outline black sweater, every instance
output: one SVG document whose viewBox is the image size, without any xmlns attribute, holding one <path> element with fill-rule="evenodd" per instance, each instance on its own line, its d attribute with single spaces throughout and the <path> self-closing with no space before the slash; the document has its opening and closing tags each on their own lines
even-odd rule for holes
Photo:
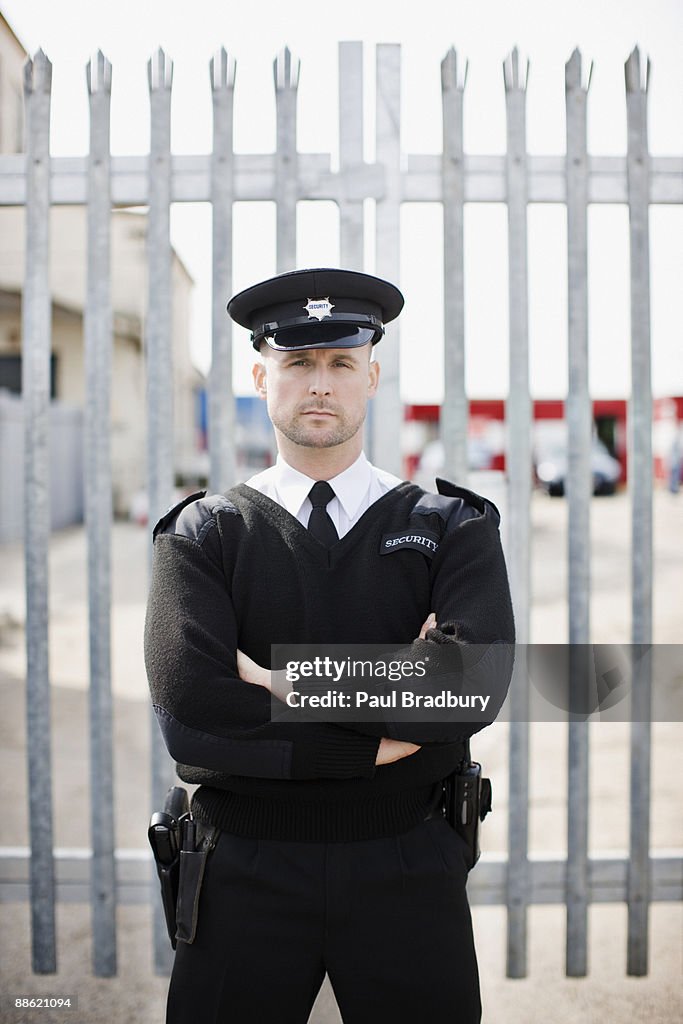
<svg viewBox="0 0 683 1024">
<path fill-rule="evenodd" d="M 380 736 L 393 734 L 390 726 L 271 720 L 269 692 L 238 678 L 235 651 L 238 647 L 261 665 L 270 666 L 271 644 L 394 644 L 402 648 L 417 634 L 430 611 L 436 612 L 438 627 L 410 646 L 416 655 L 437 651 L 439 644 L 495 645 L 491 668 L 507 688 L 512 668 L 513 617 L 495 507 L 472 493 L 452 487 L 453 498 L 429 495 L 413 484 L 402 483 L 375 502 L 340 541 L 328 551 L 283 507 L 246 485 L 175 507 L 156 527 L 152 578 L 145 632 L 145 657 L 153 703 L 164 738 L 182 780 L 203 783 L 193 798 L 193 812 L 199 819 L 242 835 L 303 840 L 349 840 L 393 834 L 409 829 L 423 818 L 439 780 L 454 770 L 463 757 L 465 739 L 480 726 L 458 722 L 435 743 L 428 724 L 406 723 L 394 735 L 423 745 L 418 752 L 389 765 L 374 767 Z M 386 545 L 387 536 L 400 537 L 408 532 L 432 538 L 431 545 Z"/>
</svg>

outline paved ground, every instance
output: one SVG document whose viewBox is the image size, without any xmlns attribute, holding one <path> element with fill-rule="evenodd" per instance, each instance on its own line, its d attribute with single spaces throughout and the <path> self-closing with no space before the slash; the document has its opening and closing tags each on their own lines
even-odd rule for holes
<svg viewBox="0 0 683 1024">
<path fill-rule="evenodd" d="M 642 980 L 625 978 L 625 907 L 596 905 L 590 911 L 590 976 L 583 980 L 564 978 L 564 915 L 561 907 L 534 907 L 530 912 L 529 978 L 518 982 L 505 979 L 505 916 L 503 908 L 474 908 L 486 1024 L 518 1024 L 622 1021 L 675 1022 L 683 1017 L 681 974 L 683 924 L 680 905 L 654 905 L 651 911 L 651 974 Z M 119 907 L 119 975 L 113 979 L 91 978 L 89 907 L 77 903 L 57 907 L 59 974 L 42 978 L 31 974 L 28 905 L 0 905 L 0 1022 L 61 1021 L 74 1024 L 144 1024 L 162 1021 L 166 980 L 152 974 L 149 909 L 144 906 Z M 87 613 L 83 530 L 68 530 L 53 537 L 50 568 L 52 709 L 56 846 L 88 846 Z M 148 755 L 150 724 L 141 654 L 147 551 L 147 533 L 132 525 L 118 523 L 114 532 L 113 668 L 117 845 L 143 847 L 148 815 Z M 27 831 L 24 701 L 23 558 L 19 546 L 0 547 L 0 744 L 1 845 L 26 845 Z M 593 620 L 595 641 L 628 642 L 629 622 L 628 502 L 624 495 L 593 502 Z M 566 636 L 565 502 L 536 495 L 533 504 L 534 538 L 532 639 L 560 643 Z M 591 727 L 591 849 L 624 849 L 628 842 L 628 728 L 622 724 L 598 724 Z M 566 729 L 550 724 L 533 726 L 529 845 L 534 852 L 562 852 L 566 846 Z M 681 641 L 680 580 L 683 576 L 683 498 L 658 492 L 655 504 L 655 640 L 661 644 Z M 681 800 L 676 783 L 683 775 L 683 727 L 664 723 L 653 726 L 652 843 L 655 848 L 682 847 Z M 476 753 L 494 779 L 497 811 L 486 822 L 484 844 L 488 851 L 504 850 L 507 821 L 507 727 L 501 723 L 478 737 Z M 35 1011 L 27 1016 L 8 1008 L 8 994 L 77 994 L 79 1010 L 59 1015 Z M 331 991 L 325 986 L 309 1024 L 328 1024 L 339 1019 Z"/>
</svg>

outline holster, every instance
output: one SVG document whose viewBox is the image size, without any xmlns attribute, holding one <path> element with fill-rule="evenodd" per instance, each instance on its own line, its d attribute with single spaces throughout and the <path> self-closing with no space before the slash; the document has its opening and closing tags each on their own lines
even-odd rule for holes
<svg viewBox="0 0 683 1024">
<path fill-rule="evenodd" d="M 153 815 L 148 830 L 148 836 L 153 852 L 161 889 L 162 902 L 167 929 L 172 948 L 176 948 L 177 940 L 192 943 L 196 933 L 199 898 L 207 856 L 215 844 L 216 829 L 206 827 L 194 821 L 191 816 L 187 791 L 182 787 L 171 787 L 166 796 L 164 810 Z"/>
<path fill-rule="evenodd" d="M 172 947 L 176 948 L 176 907 L 178 895 L 179 873 L 179 859 L 182 823 L 189 815 L 189 800 L 187 792 L 183 787 L 171 787 L 167 792 L 163 810 L 152 815 L 148 829 L 148 837 L 153 853 L 160 883 L 162 902 L 167 929 Z"/>
<path fill-rule="evenodd" d="M 480 856 L 479 830 L 480 824 L 492 808 L 492 789 L 490 779 L 482 777 L 481 764 L 471 761 L 469 763 L 443 780 L 443 811 L 445 818 L 467 844 L 469 851 L 468 870 L 475 866 Z"/>
</svg>

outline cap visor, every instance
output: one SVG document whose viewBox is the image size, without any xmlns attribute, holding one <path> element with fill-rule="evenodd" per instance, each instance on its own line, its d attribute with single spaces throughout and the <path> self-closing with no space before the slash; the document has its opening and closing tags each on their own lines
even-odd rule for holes
<svg viewBox="0 0 683 1024">
<path fill-rule="evenodd" d="M 361 347 L 372 341 L 377 341 L 382 334 L 376 329 L 331 323 L 278 330 L 264 339 L 269 347 L 277 351 L 297 351 L 320 348 L 354 348 Z"/>
</svg>

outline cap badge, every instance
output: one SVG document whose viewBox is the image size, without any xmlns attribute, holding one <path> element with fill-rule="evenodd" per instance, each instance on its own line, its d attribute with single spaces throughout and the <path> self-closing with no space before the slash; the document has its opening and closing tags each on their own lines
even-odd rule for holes
<svg viewBox="0 0 683 1024">
<path fill-rule="evenodd" d="M 307 304 L 303 307 L 306 311 L 310 319 L 315 318 L 319 321 L 326 317 L 331 317 L 334 306 L 330 301 L 328 296 L 327 298 L 313 299 L 309 298 Z"/>
</svg>

